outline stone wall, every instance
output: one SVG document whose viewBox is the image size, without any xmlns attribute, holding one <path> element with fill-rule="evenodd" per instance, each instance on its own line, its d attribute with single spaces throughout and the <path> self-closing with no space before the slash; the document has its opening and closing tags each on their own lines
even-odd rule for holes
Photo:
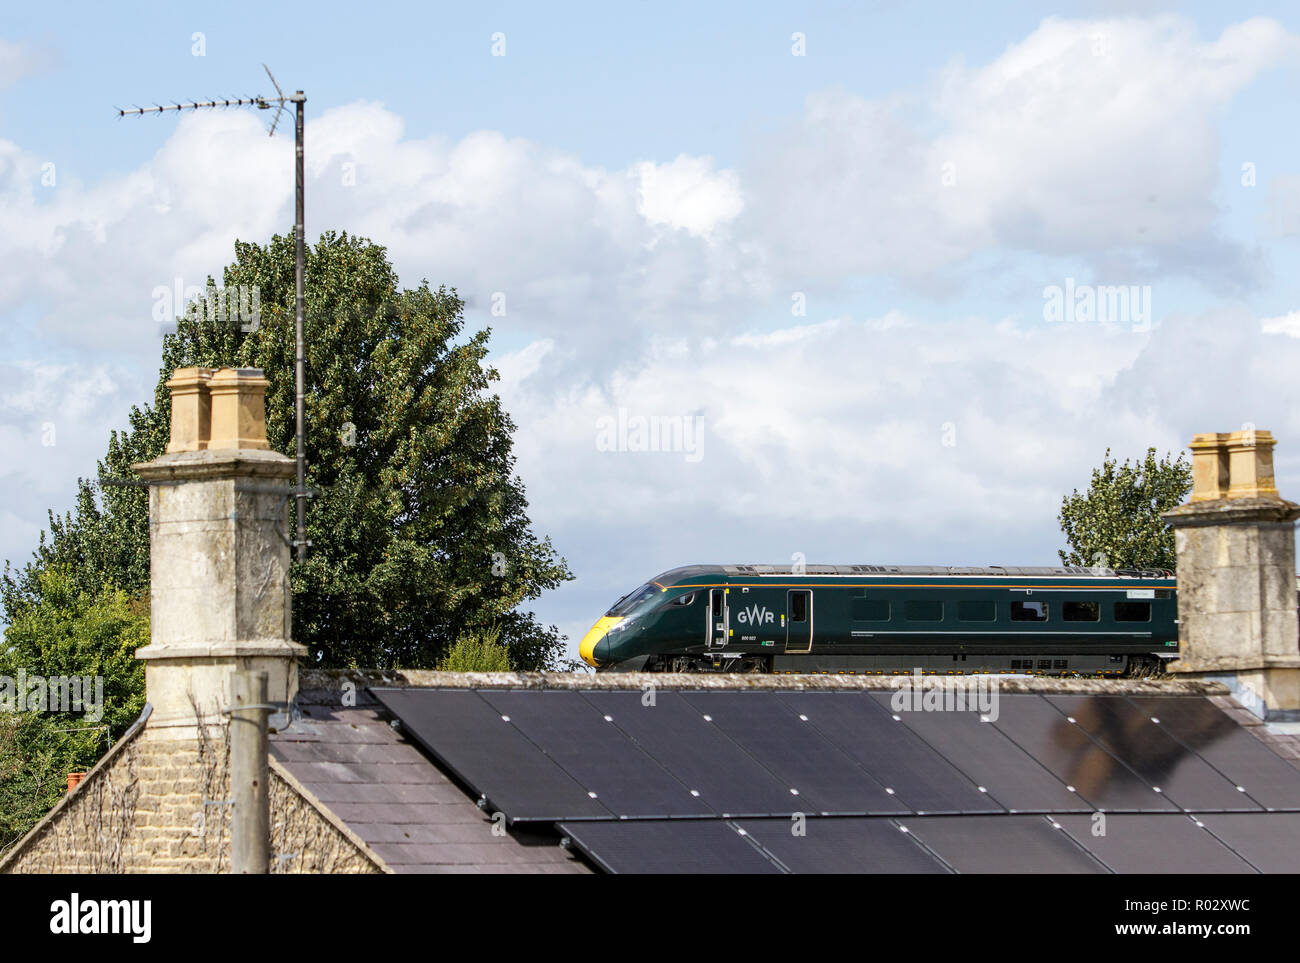
<svg viewBox="0 0 1300 963">
<path fill-rule="evenodd" d="M 228 747 L 224 727 L 208 727 L 203 737 L 184 742 L 157 736 L 146 728 L 128 737 L 38 826 L 0 861 L 0 873 L 216 873 L 229 871 Z M 377 861 L 278 772 L 272 770 L 270 786 L 272 873 L 374 873 L 383 871 Z"/>
</svg>

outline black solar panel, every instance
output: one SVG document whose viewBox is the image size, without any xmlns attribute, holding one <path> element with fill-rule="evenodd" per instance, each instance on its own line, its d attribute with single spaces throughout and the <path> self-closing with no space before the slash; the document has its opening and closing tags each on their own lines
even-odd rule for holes
<svg viewBox="0 0 1300 963">
<path fill-rule="evenodd" d="M 1109 810 L 1168 811 L 1176 808 L 1168 799 L 1095 742 L 1081 729 L 1039 695 L 1002 695 L 999 700 L 999 713 L 995 725 L 1095 808 Z"/>
<path fill-rule="evenodd" d="M 1194 818 L 1226 845 L 1263 873 L 1300 873 L 1300 813 L 1272 813 L 1266 814 L 1216 813 L 1198 815 Z"/>
<path fill-rule="evenodd" d="M 986 793 L 980 793 L 975 784 L 864 692 L 782 692 L 779 697 L 794 713 L 806 717 L 811 725 L 873 776 L 880 784 L 893 791 L 901 803 L 915 812 L 996 812 L 1004 810 Z"/>
<path fill-rule="evenodd" d="M 1048 818 L 1041 816 L 988 815 L 984 816 L 947 816 L 919 817 L 899 821 L 924 845 L 959 873 L 1105 873 L 1106 869 L 1080 847 L 1061 829 L 1054 828 Z"/>
<path fill-rule="evenodd" d="M 1150 715 L 1122 696 L 1046 696 L 1047 700 L 1107 749 L 1139 774 L 1148 784 L 1159 788 L 1172 803 L 1187 811 L 1222 810 L 1258 810 L 1258 805 L 1198 756 L 1172 737 L 1165 728 L 1152 722 Z"/>
<path fill-rule="evenodd" d="M 982 722 L 977 713 L 967 711 L 951 712 L 906 711 L 894 714 L 910 729 L 955 767 L 1006 809 L 1018 812 L 1091 811 L 1093 807 L 1077 795 L 1068 791 L 1066 786 L 989 722 Z M 871 697 L 889 711 L 891 697 L 888 693 L 870 693 Z"/>
<path fill-rule="evenodd" d="M 689 692 L 683 696 L 707 720 L 736 742 L 803 802 L 798 811 L 828 813 L 908 813 L 906 807 L 814 727 L 765 693 L 723 692 Z"/>
<path fill-rule="evenodd" d="M 1131 701 L 1176 739 L 1190 748 L 1258 803 L 1269 809 L 1295 809 L 1300 807 L 1300 770 L 1295 769 L 1205 698 L 1133 697 Z"/>
<path fill-rule="evenodd" d="M 508 821 L 566 819 L 613 816 L 612 812 L 597 800 L 473 690 L 374 689 L 370 690 L 421 744 L 478 794 L 486 796 L 492 808 L 505 813 Z"/>
<path fill-rule="evenodd" d="M 640 691 L 590 692 L 582 696 L 602 714 L 610 715 L 614 724 L 674 775 L 690 791 L 698 792 L 704 803 L 720 814 L 757 816 L 790 814 L 801 810 L 804 804 L 715 725 L 702 719 L 702 714 L 676 692 L 655 691 L 653 705 L 645 705 Z"/>
<path fill-rule="evenodd" d="M 1131 814 L 1057 815 L 1056 820 L 1073 839 L 1093 854 L 1113 872 L 1124 874 L 1232 874 L 1257 872 L 1254 868 L 1185 814 Z"/>
<path fill-rule="evenodd" d="M 783 871 L 728 820 L 691 820 L 597 821 L 559 824 L 558 829 L 599 867 L 610 873 L 671 874 L 686 873 L 773 874 Z"/>
<path fill-rule="evenodd" d="M 1154 873 L 1300 872 L 1300 773 L 1203 697 L 1160 697 L 1000 695 L 994 712 L 893 710 L 893 692 L 634 691 L 380 688 L 372 693 L 437 760 L 511 821 L 553 822 L 597 865 L 612 872 Z M 1265 813 L 1258 805 L 1293 811 Z"/>
<path fill-rule="evenodd" d="M 916 842 L 910 833 L 903 832 L 894 820 L 886 817 L 847 817 L 843 818 L 809 818 L 798 828 L 790 819 L 747 820 L 739 823 L 755 841 L 793 873 L 924 874 L 942 874 L 950 871 Z M 802 829 L 803 835 L 796 835 L 795 828 Z"/>
<path fill-rule="evenodd" d="M 591 704 L 577 691 L 483 690 L 480 694 L 499 714 L 507 715 L 520 731 L 615 814 L 621 817 L 662 817 L 712 814 L 710 807 L 645 752 Z"/>
</svg>

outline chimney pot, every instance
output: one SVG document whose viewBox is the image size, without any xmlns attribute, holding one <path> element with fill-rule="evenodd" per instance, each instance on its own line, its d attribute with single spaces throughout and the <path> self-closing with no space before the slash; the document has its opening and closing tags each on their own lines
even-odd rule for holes
<svg viewBox="0 0 1300 963">
<path fill-rule="evenodd" d="M 213 374 L 208 384 L 208 389 L 211 399 L 211 429 L 207 449 L 269 449 L 266 432 L 264 396 L 268 382 L 260 368 L 222 368 Z"/>
<path fill-rule="evenodd" d="M 1281 501 L 1281 497 L 1275 485 L 1273 463 L 1273 449 L 1276 442 L 1269 431 L 1250 429 L 1231 433 L 1227 436 L 1224 447 L 1228 458 L 1230 483 L 1227 498 L 1262 498 Z"/>
<path fill-rule="evenodd" d="M 207 447 L 210 432 L 211 412 L 208 384 L 214 369 L 199 367 L 187 367 L 174 370 L 171 380 L 165 382 L 171 393 L 171 433 L 166 452 L 170 453 L 202 450 Z"/>
</svg>

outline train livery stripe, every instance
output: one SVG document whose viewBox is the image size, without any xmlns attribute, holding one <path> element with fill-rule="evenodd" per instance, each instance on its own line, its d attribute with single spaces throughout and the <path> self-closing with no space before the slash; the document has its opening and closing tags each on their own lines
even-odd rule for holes
<svg viewBox="0 0 1300 963">
<path fill-rule="evenodd" d="M 1002 585 L 983 583 L 965 584 L 961 583 L 825 583 L 727 582 L 719 583 L 680 584 L 672 587 L 680 589 L 747 587 L 780 588 L 840 588 L 853 587 L 910 588 L 973 589 L 1006 588 L 1010 590 L 1089 591 L 1143 588 L 1175 588 L 1174 584 L 1151 586 L 1134 586 L 1131 582 L 1112 585 L 1076 585 L 1066 584 L 1044 585 Z"/>
</svg>

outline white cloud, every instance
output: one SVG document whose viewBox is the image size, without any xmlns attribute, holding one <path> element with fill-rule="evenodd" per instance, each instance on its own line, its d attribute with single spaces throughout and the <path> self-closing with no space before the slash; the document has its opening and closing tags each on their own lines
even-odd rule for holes
<svg viewBox="0 0 1300 963">
<path fill-rule="evenodd" d="M 1262 332 L 1272 334 L 1281 334 L 1300 339 L 1300 311 L 1292 311 L 1285 315 L 1261 320 L 1260 327 Z"/>
<path fill-rule="evenodd" d="M 736 218 L 743 211 L 744 203 L 738 177 L 734 171 L 714 171 L 711 159 L 681 155 L 669 164 L 641 163 L 635 168 L 638 179 L 637 211 L 651 224 L 669 226 L 697 236 L 706 237 Z"/>
<path fill-rule="evenodd" d="M 139 400 L 139 385 L 124 377 L 122 372 L 97 364 L 0 363 L 0 489 L 4 494 L 4 519 L 0 519 L 0 557 L 22 566 L 36 547 L 40 530 L 46 526 L 48 508 L 70 508 L 78 477 L 94 477 L 97 459 L 103 456 L 110 430 L 121 427 L 128 404 Z"/>
<path fill-rule="evenodd" d="M 792 277 L 834 278 L 867 271 L 920 279 L 984 251 L 999 250 L 1094 258 L 1125 251 L 1126 269 L 1142 279 L 1161 271 L 1193 270 L 1227 286 L 1244 286 L 1255 280 L 1254 254 L 1225 242 L 1219 235 L 1220 210 L 1213 197 L 1219 173 L 1217 111 L 1266 68 L 1298 59 L 1300 41 L 1275 21 L 1258 18 L 1226 28 L 1217 40 L 1198 40 L 1190 20 L 1164 15 L 1150 19 L 1048 20 L 989 64 L 973 66 L 954 60 L 929 91 L 872 100 L 835 90 L 810 97 L 800 122 L 763 148 L 749 187 L 756 231 L 772 244 L 773 261 Z"/>
</svg>

